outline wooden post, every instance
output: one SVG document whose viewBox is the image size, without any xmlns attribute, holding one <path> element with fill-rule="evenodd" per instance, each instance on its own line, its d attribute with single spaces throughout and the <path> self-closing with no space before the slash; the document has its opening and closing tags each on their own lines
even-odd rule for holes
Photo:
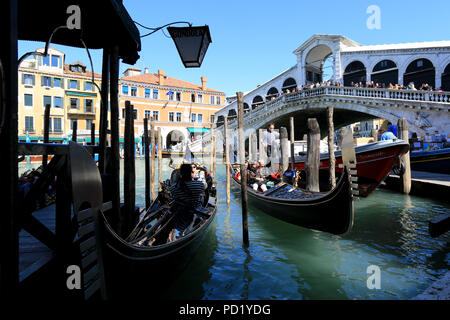
<svg viewBox="0 0 450 320">
<path fill-rule="evenodd" d="M 162 155 L 162 142 L 161 127 L 159 127 L 157 128 L 158 146 L 158 180 L 159 189 L 157 190 L 161 191 L 162 175 L 162 164 L 163 160 Z"/>
<path fill-rule="evenodd" d="M 211 125 L 210 130 L 210 137 L 211 135 L 210 144 L 210 171 L 211 175 L 213 173 L 213 169 L 215 158 L 214 156 L 213 158 L 213 151 L 215 151 L 213 147 L 214 128 L 214 125 Z M 215 143 L 215 140 L 214 141 Z"/>
<path fill-rule="evenodd" d="M 124 183 L 124 221 L 123 230 L 125 231 L 124 235 L 127 235 L 131 230 L 135 217 L 135 165 L 134 142 L 134 118 L 133 107 L 128 99 L 125 103 L 125 120 L 124 143 L 124 175 L 123 179 Z"/>
<path fill-rule="evenodd" d="M 45 107 L 44 118 L 44 125 L 43 142 L 45 143 L 49 143 L 49 132 L 50 112 L 50 104 L 47 104 Z M 49 155 L 45 154 L 42 157 L 42 166 L 45 167 L 47 166 L 48 156 Z"/>
<path fill-rule="evenodd" d="M 144 118 L 144 138 L 145 168 L 145 206 L 147 210 L 151 205 L 150 198 L 150 155 L 149 148 L 150 142 L 148 132 L 148 118 Z"/>
<path fill-rule="evenodd" d="M 240 163 L 241 189 L 242 213 L 243 240 L 244 245 L 247 246 L 249 245 L 248 225 L 248 209 L 247 186 L 247 169 L 245 165 L 245 146 L 244 125 L 243 92 L 237 92 L 238 115 L 239 145 L 239 159 Z"/>
<path fill-rule="evenodd" d="M 291 146 L 290 151 L 290 158 L 291 170 L 295 170 L 295 142 L 294 117 L 290 117 L 290 142 Z"/>
<path fill-rule="evenodd" d="M 401 191 L 405 194 L 409 194 L 411 190 L 411 174 L 410 159 L 410 155 L 409 151 L 404 155 L 403 155 L 401 159 L 401 163 L 404 167 L 404 172 L 400 178 Z M 399 138 L 407 142 L 409 141 L 408 130 L 408 124 L 406 118 L 402 118 L 398 120 L 398 130 Z"/>
<path fill-rule="evenodd" d="M 265 164 L 267 164 L 267 151 L 265 147 L 264 146 L 263 139 L 265 139 L 264 134 L 264 129 L 259 129 L 259 159 L 257 160 L 261 160 L 264 161 Z"/>
<path fill-rule="evenodd" d="M 17 198 L 18 182 L 17 146 L 18 138 L 18 85 L 17 44 L 18 2 L 10 0 L 2 2 L 2 9 L 0 13 L 0 34 L 5 44 L 0 53 L 3 75 L 2 83 L 3 87 L 1 103 L 2 116 L 4 121 L 0 134 L 0 143 L 2 150 L 2 154 L 0 158 L 1 180 L 4 187 L 0 195 L 1 202 L 0 227 L 0 298 L 12 301 L 18 299 L 19 269 L 19 257 L 18 224 L 19 216 L 17 210 L 18 202 Z"/>
<path fill-rule="evenodd" d="M 150 166 L 151 166 L 150 175 L 151 199 L 153 202 L 156 198 L 155 191 L 155 144 L 156 146 L 155 139 L 154 120 L 152 116 L 151 118 L 150 127 L 151 153 L 151 159 Z"/>
<path fill-rule="evenodd" d="M 98 165 L 100 173 L 105 173 L 105 163 L 106 149 L 107 129 L 108 107 L 109 80 L 109 71 L 110 57 L 108 49 L 104 47 L 103 51 L 102 64 L 102 79 L 100 96 L 101 98 L 100 121 L 99 128 L 99 160 Z"/>
<path fill-rule="evenodd" d="M 77 142 L 77 128 L 78 120 L 77 120 L 73 122 L 72 136 L 72 140 L 73 142 Z"/>
<path fill-rule="evenodd" d="M 280 140 L 281 158 L 281 162 L 280 160 L 282 170 L 281 174 L 283 174 L 287 169 L 288 171 L 289 163 L 289 157 L 290 147 L 291 149 L 290 143 L 288 139 L 288 135 L 287 130 L 285 127 L 280 127 Z M 283 180 L 285 180 L 283 176 L 282 175 Z"/>
<path fill-rule="evenodd" d="M 334 189 L 336 185 L 335 170 L 335 164 L 334 143 L 334 128 L 333 115 L 334 109 L 333 107 L 329 107 L 327 108 L 328 118 L 328 141 L 329 163 L 329 183 L 330 189 Z M 320 148 L 319 151 L 320 153 Z"/>
<path fill-rule="evenodd" d="M 110 87 L 110 117 L 111 121 L 110 125 L 111 135 L 111 153 L 110 166 L 112 181 L 112 214 L 111 219 L 119 234 L 122 235 L 121 225 L 120 202 L 120 158 L 119 135 L 119 103 L 118 96 L 119 54 L 119 49 L 117 45 L 111 49 L 110 64 L 110 79 L 109 83 Z"/>
<path fill-rule="evenodd" d="M 89 144 L 94 145 L 95 145 L 95 124 L 93 121 L 91 124 L 91 143 Z"/>
<path fill-rule="evenodd" d="M 225 148 L 224 150 L 225 154 L 226 174 L 226 197 L 227 205 L 229 208 L 230 204 L 230 171 L 229 150 L 228 132 L 227 125 L 227 116 L 224 116 L 224 134 Z"/>
<path fill-rule="evenodd" d="M 372 129 L 371 131 L 371 135 L 374 139 L 374 142 L 378 141 L 378 131 L 376 129 Z"/>
<path fill-rule="evenodd" d="M 308 121 L 307 151 L 306 167 L 306 171 L 307 181 L 306 190 L 312 192 L 319 192 L 319 175 L 320 153 L 320 130 L 319 125 L 316 118 L 309 118 Z"/>
</svg>

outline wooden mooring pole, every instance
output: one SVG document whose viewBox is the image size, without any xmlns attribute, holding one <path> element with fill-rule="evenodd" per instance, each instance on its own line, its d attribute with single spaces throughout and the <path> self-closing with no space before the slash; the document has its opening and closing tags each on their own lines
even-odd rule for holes
<svg viewBox="0 0 450 320">
<path fill-rule="evenodd" d="M 227 205 L 229 208 L 230 204 L 230 171 L 229 150 L 229 146 L 228 135 L 227 122 L 228 124 L 227 116 L 224 116 L 224 133 L 225 149 L 224 147 L 226 170 L 226 199 Z"/>
<path fill-rule="evenodd" d="M 102 79 L 100 96 L 101 98 L 100 121 L 99 128 L 99 159 L 98 166 L 101 174 L 105 174 L 105 164 L 107 137 L 108 109 L 109 79 L 110 57 L 109 50 L 105 48 L 103 49 L 102 64 Z"/>
<path fill-rule="evenodd" d="M 161 191 L 162 175 L 162 161 L 163 163 L 162 154 L 162 142 L 161 127 L 158 127 L 157 130 L 157 137 L 158 155 L 157 153 L 158 161 L 158 190 Z"/>
<path fill-rule="evenodd" d="M 211 125 L 210 130 L 211 139 L 210 140 L 210 173 L 213 174 L 213 169 L 214 165 L 215 157 L 213 157 L 213 152 L 215 151 L 212 143 L 216 141 L 212 139 L 216 137 L 214 137 L 214 125 Z"/>
<path fill-rule="evenodd" d="M 329 163 L 329 183 L 330 189 L 334 189 L 336 185 L 335 170 L 335 164 L 334 141 L 334 123 L 333 118 L 334 108 L 330 106 L 330 107 L 327 108 L 328 130 L 328 141 Z"/>
<path fill-rule="evenodd" d="M 248 225 L 248 206 L 247 183 L 247 169 L 245 165 L 245 147 L 244 124 L 243 96 L 243 92 L 237 92 L 238 116 L 239 157 L 240 168 L 241 184 L 240 182 L 241 188 L 242 214 L 243 240 L 244 245 L 247 246 L 249 245 Z"/>
<path fill-rule="evenodd" d="M 125 235 L 131 231 L 135 217 L 135 151 L 134 146 L 135 142 L 134 135 L 134 120 L 133 105 L 130 104 L 130 101 L 125 101 L 125 119 L 124 142 L 124 175 L 123 179 L 124 183 L 124 202 L 123 225 L 123 230 Z"/>
<path fill-rule="evenodd" d="M 281 175 L 282 180 L 286 180 L 283 175 L 283 174 L 287 169 L 288 171 L 289 163 L 289 155 L 291 147 L 288 137 L 288 133 L 286 128 L 284 127 L 280 127 L 280 139 L 281 159 L 281 170 L 282 168 Z"/>
<path fill-rule="evenodd" d="M 150 164 L 151 168 L 150 177 L 151 197 L 151 201 L 153 201 L 156 199 L 155 190 L 155 154 L 156 152 L 155 147 L 156 143 L 154 126 L 154 119 L 155 118 L 151 117 L 150 131 L 151 149 L 151 160 Z"/>
<path fill-rule="evenodd" d="M 294 122 L 294 117 L 290 117 L 290 159 L 291 170 L 295 170 L 295 141 Z"/>
<path fill-rule="evenodd" d="M 91 140 L 90 144 L 93 145 L 95 145 L 95 124 L 93 121 L 91 124 Z"/>
<path fill-rule="evenodd" d="M 49 133 L 50 113 L 50 104 L 47 104 L 45 107 L 44 118 L 44 125 L 43 142 L 45 143 L 49 143 Z M 48 155 L 46 154 L 45 153 L 42 157 L 42 166 L 45 167 L 47 166 L 48 159 Z"/>
<path fill-rule="evenodd" d="M 404 167 L 404 171 L 400 178 L 400 182 L 401 190 L 404 194 L 409 194 L 411 190 L 411 174 L 410 159 L 410 155 L 409 151 L 401 157 L 401 163 Z M 402 118 L 398 120 L 398 130 L 399 138 L 407 142 L 409 141 L 408 128 L 408 124 L 406 118 Z"/>
<path fill-rule="evenodd" d="M 144 159 L 145 165 L 145 205 L 147 210 L 150 206 L 151 202 L 150 201 L 150 159 L 149 144 L 150 144 L 148 132 L 148 118 L 144 118 L 144 145 L 145 161 Z"/>
<path fill-rule="evenodd" d="M 77 120 L 73 122 L 72 136 L 72 140 L 73 142 L 77 142 L 77 128 L 78 120 Z"/>
<path fill-rule="evenodd" d="M 306 170 L 306 177 L 307 181 L 306 190 L 312 192 L 319 192 L 319 175 L 320 153 L 320 130 L 319 125 L 316 118 L 309 118 L 308 121 L 307 149 Z"/>
</svg>

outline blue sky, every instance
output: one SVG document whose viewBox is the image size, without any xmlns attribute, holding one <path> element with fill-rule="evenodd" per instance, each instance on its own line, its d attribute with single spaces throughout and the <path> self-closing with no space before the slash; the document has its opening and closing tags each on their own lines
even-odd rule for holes
<svg viewBox="0 0 450 320">
<path fill-rule="evenodd" d="M 340 34 L 362 44 L 379 44 L 430 41 L 450 40 L 448 14 L 450 7 L 450 1 L 433 1 L 427 2 L 415 0 L 403 1 L 366 0 L 278 1 L 238 1 L 234 0 L 218 1 L 214 0 L 190 1 L 173 0 L 168 2 L 163 1 L 124 0 L 124 4 L 134 20 L 150 27 L 157 27 L 173 21 L 189 21 L 196 25 L 209 25 L 213 42 L 211 43 L 201 68 L 184 68 L 172 40 L 166 37 L 160 32 L 142 39 L 141 57 L 135 66 L 141 68 L 148 67 L 151 73 L 163 68 L 166 75 L 199 84 L 201 75 L 208 77 L 208 87 L 223 91 L 228 95 L 234 95 L 236 91 L 247 91 L 252 89 L 295 64 L 297 58 L 291 53 L 314 33 L 331 34 Z M 369 15 L 365 11 L 369 5 L 377 5 L 381 11 L 381 30 L 370 30 L 365 26 Z M 81 61 L 89 65 L 85 50 L 56 45 L 52 46 L 66 53 L 66 62 Z M 40 43 L 20 41 L 19 46 L 19 55 L 44 45 Z M 101 50 L 92 50 L 95 72 L 101 72 Z M 121 64 L 121 73 L 130 65 Z M 141 29 L 141 35 L 146 31 Z"/>
</svg>

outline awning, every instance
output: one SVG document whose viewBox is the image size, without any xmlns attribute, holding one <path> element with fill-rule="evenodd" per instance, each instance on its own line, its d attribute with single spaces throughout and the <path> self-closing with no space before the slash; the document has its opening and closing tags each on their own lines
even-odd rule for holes
<svg viewBox="0 0 450 320">
<path fill-rule="evenodd" d="M 207 128 L 187 128 L 190 133 L 202 133 L 209 132 L 209 129 Z"/>
</svg>

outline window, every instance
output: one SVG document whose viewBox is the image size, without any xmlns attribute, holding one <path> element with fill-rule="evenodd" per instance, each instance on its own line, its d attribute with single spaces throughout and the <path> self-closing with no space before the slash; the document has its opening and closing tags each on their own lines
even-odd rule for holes
<svg viewBox="0 0 450 320">
<path fill-rule="evenodd" d="M 214 123 L 215 118 L 214 115 L 211 115 L 210 118 L 210 122 L 213 123 Z"/>
<path fill-rule="evenodd" d="M 25 116 L 25 131 L 34 132 L 34 118 L 31 116 Z"/>
<path fill-rule="evenodd" d="M 52 67 L 59 67 L 60 63 L 59 65 L 60 61 L 60 56 L 58 56 L 52 55 L 51 59 L 51 63 Z"/>
<path fill-rule="evenodd" d="M 24 94 L 24 105 L 27 106 L 33 106 L 33 95 L 31 94 Z"/>
<path fill-rule="evenodd" d="M 53 87 L 61 87 L 62 89 L 62 82 L 60 78 L 54 78 L 53 81 Z"/>
<path fill-rule="evenodd" d="M 62 102 L 62 98 L 60 97 L 56 97 L 55 95 L 53 102 L 54 100 L 54 107 L 57 108 L 63 108 Z"/>
<path fill-rule="evenodd" d="M 215 97 L 214 96 L 210 96 L 210 104 L 214 104 L 215 102 Z"/>
<path fill-rule="evenodd" d="M 151 115 L 151 111 L 149 110 L 145 110 L 144 113 L 144 118 L 150 119 Z"/>
<path fill-rule="evenodd" d="M 77 123 L 77 128 L 78 130 L 78 126 L 77 119 L 70 119 L 70 129 L 73 130 L 74 130 L 74 123 Z"/>
<path fill-rule="evenodd" d="M 191 95 L 191 102 L 195 102 L 195 95 L 193 92 Z"/>
<path fill-rule="evenodd" d="M 169 91 L 167 94 L 168 96 L 168 100 L 172 100 L 173 102 L 174 98 L 174 92 L 170 90 Z"/>
<path fill-rule="evenodd" d="M 202 114 L 198 114 L 197 117 L 197 121 L 200 123 L 202 123 Z"/>
<path fill-rule="evenodd" d="M 78 89 L 78 81 L 76 80 L 70 80 L 70 83 L 69 88 L 72 89 Z"/>
<path fill-rule="evenodd" d="M 93 120 L 91 119 L 86 119 L 86 130 L 91 130 L 91 126 L 93 122 Z"/>
<path fill-rule="evenodd" d="M 150 89 L 146 88 L 145 91 L 145 98 L 150 98 Z"/>
<path fill-rule="evenodd" d="M 176 120 L 177 122 L 181 122 L 182 116 L 181 118 L 182 114 L 181 112 L 177 112 L 176 115 Z"/>
<path fill-rule="evenodd" d="M 79 107 L 79 99 L 77 98 L 70 98 L 70 108 L 74 109 L 78 109 Z"/>
<path fill-rule="evenodd" d="M 422 67 L 423 65 L 423 60 L 418 60 L 417 63 L 417 67 Z"/>
<path fill-rule="evenodd" d="M 131 90 L 131 96 L 137 96 L 137 88 L 136 87 L 132 87 Z"/>
<path fill-rule="evenodd" d="M 33 86 L 35 82 L 35 80 L 34 75 L 27 74 L 23 74 L 22 80 L 22 84 L 27 85 Z"/>
<path fill-rule="evenodd" d="M 216 104 L 219 105 L 220 105 L 221 101 L 220 96 L 216 96 Z"/>
<path fill-rule="evenodd" d="M 195 122 L 196 120 L 196 115 L 197 114 L 193 113 L 191 115 L 191 122 Z"/>
<path fill-rule="evenodd" d="M 55 118 L 57 117 L 53 118 L 53 128 L 53 132 L 61 133 L 62 131 L 62 119 L 60 118 Z M 52 122 L 52 121 L 50 121 L 50 127 Z"/>
<path fill-rule="evenodd" d="M 172 121 L 173 123 L 174 119 L 174 112 L 169 112 L 169 121 Z"/>
<path fill-rule="evenodd" d="M 91 113 L 95 112 L 93 110 L 93 100 L 91 99 L 86 99 L 84 100 L 85 104 L 84 109 L 85 107 L 85 112 Z"/>
<path fill-rule="evenodd" d="M 203 103 L 203 98 L 202 94 L 198 94 L 198 101 L 196 102 L 200 103 Z"/>
<path fill-rule="evenodd" d="M 51 96 L 44 96 L 43 99 L 43 107 L 45 108 L 47 104 L 50 105 L 51 108 L 51 103 L 52 99 Z"/>
<path fill-rule="evenodd" d="M 153 99 L 158 99 L 158 90 L 153 90 Z"/>
<path fill-rule="evenodd" d="M 93 91 L 93 83 L 88 81 L 85 81 L 85 91 Z"/>
<path fill-rule="evenodd" d="M 50 56 L 48 55 L 43 57 L 42 58 L 42 64 L 45 66 L 50 66 Z"/>
<path fill-rule="evenodd" d="M 181 92 L 177 92 L 176 95 L 176 99 L 177 101 L 181 101 Z"/>
<path fill-rule="evenodd" d="M 128 95 L 128 86 L 122 86 L 122 94 L 124 95 Z"/>
<path fill-rule="evenodd" d="M 153 119 L 156 121 L 160 120 L 159 119 L 159 111 L 153 111 Z"/>
<path fill-rule="evenodd" d="M 51 77 L 43 76 L 42 79 L 42 86 L 49 87 L 51 87 Z"/>
</svg>

